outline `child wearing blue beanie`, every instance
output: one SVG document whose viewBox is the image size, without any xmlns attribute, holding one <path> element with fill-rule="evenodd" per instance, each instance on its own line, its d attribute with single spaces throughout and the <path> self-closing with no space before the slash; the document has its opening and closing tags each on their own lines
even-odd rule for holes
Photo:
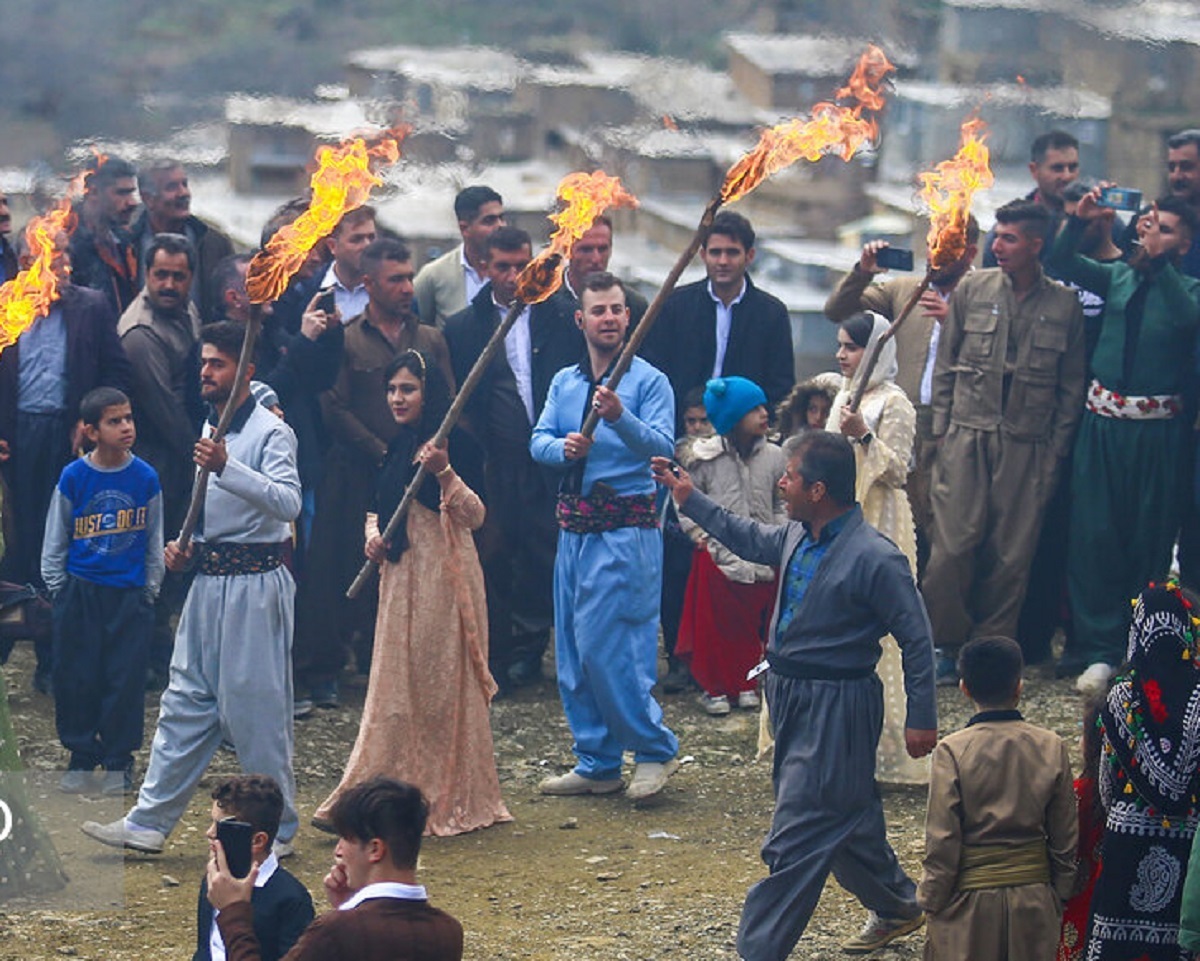
<svg viewBox="0 0 1200 961">
<path fill-rule="evenodd" d="M 688 660 L 693 676 L 703 691 L 700 702 L 710 715 L 728 715 L 734 701 L 741 708 L 753 709 L 759 706 L 755 682 L 746 680 L 746 673 L 763 658 L 764 632 L 774 602 L 776 571 L 772 567 L 746 562 L 712 539 L 685 517 L 680 520 L 696 544 L 675 654 Z M 694 441 L 688 468 L 696 488 L 730 511 L 764 524 L 783 524 L 787 519 L 778 485 L 787 463 L 782 449 L 766 440 L 769 424 L 766 394 L 759 385 L 743 377 L 732 376 L 709 380 L 704 393 L 705 410 L 718 435 Z"/>
</svg>

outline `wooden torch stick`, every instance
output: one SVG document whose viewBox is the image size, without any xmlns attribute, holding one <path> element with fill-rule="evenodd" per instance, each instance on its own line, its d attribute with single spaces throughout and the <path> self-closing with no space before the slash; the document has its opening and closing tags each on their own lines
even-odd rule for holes
<svg viewBox="0 0 1200 961">
<path fill-rule="evenodd" d="M 495 330 L 458 390 L 448 411 L 430 442 L 437 446 L 443 446 L 460 417 L 465 406 L 503 342 L 506 335 L 527 305 L 518 297 Z M 425 465 L 420 464 L 381 535 L 385 542 L 390 541 L 402 522 L 426 475 Z M 346 592 L 346 598 L 353 599 L 362 590 L 375 566 L 374 562 L 368 559 L 363 564 L 358 574 Z"/>
<path fill-rule="evenodd" d="M 243 382 L 250 363 L 261 326 L 261 306 L 253 304 L 247 321 L 244 340 L 236 369 L 234 392 L 226 403 L 215 429 L 209 438 L 217 443 L 223 438 L 236 411 L 234 402 L 237 390 Z M 205 501 L 210 470 L 203 468 L 196 473 L 188 511 L 177 539 L 180 551 L 186 551 L 190 544 Z"/>
<path fill-rule="evenodd" d="M 904 305 L 896 318 L 876 343 L 871 353 L 860 368 L 857 385 L 848 408 L 852 413 L 858 410 L 871 376 L 876 366 L 884 344 L 894 336 L 931 284 L 932 274 L 928 272 Z"/>
<path fill-rule="evenodd" d="M 681 275 L 690 263 L 702 244 L 717 212 L 724 200 L 719 196 L 713 198 L 705 209 L 694 235 L 671 269 L 661 287 L 624 347 L 605 385 L 615 391 L 625 373 L 627 373 L 639 349 L 659 315 L 666 301 L 675 288 Z M 580 432 L 589 438 L 593 435 L 599 421 L 599 416 L 593 408 L 587 415 Z"/>
</svg>

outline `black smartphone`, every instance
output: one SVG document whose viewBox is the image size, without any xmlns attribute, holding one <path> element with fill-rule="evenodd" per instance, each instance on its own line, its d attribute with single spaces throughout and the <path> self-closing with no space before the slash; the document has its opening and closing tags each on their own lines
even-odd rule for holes
<svg viewBox="0 0 1200 961">
<path fill-rule="evenodd" d="M 332 315 L 336 309 L 336 302 L 335 289 L 332 287 L 328 287 L 319 292 L 319 296 L 316 305 L 317 309 L 324 311 L 327 315 Z"/>
<path fill-rule="evenodd" d="M 249 823 L 226 817 L 217 823 L 217 839 L 221 842 L 230 872 L 236 878 L 244 878 L 249 874 L 252 864 L 252 856 L 251 852 L 253 829 Z"/>
<path fill-rule="evenodd" d="M 1100 190 L 1099 205 L 1101 206 L 1124 211 L 1136 211 L 1141 208 L 1143 195 L 1141 191 L 1128 188 L 1114 187 L 1105 187 Z"/>
<path fill-rule="evenodd" d="M 877 267 L 884 269 L 910 272 L 914 270 L 914 256 L 912 251 L 900 248 L 884 247 L 877 251 L 875 259 Z"/>
</svg>

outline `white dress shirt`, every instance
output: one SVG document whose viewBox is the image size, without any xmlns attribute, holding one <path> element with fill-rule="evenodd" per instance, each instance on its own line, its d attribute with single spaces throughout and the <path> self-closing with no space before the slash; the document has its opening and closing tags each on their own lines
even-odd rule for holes
<svg viewBox="0 0 1200 961">
<path fill-rule="evenodd" d="M 714 294 L 711 279 L 708 283 L 707 290 L 716 307 L 716 347 L 712 378 L 721 377 L 731 329 L 733 307 L 742 301 L 747 290 L 747 284 L 744 277 L 742 287 L 737 297 L 726 306 L 721 299 Z"/>
<path fill-rule="evenodd" d="M 365 886 L 340 906 L 339 911 L 352 910 L 364 901 L 372 899 L 389 898 L 399 900 L 428 900 L 426 890 L 423 885 L 412 885 L 400 882 L 377 882 Z"/>
<path fill-rule="evenodd" d="M 336 273 L 335 266 L 331 264 L 321 284 L 322 289 L 333 287 L 336 305 L 341 315 L 341 321 L 343 325 L 348 324 L 352 319 L 365 311 L 369 302 L 369 296 L 363 283 L 351 288 L 344 285 Z"/>
<path fill-rule="evenodd" d="M 225 961 L 226 955 L 225 946 L 217 924 L 218 909 L 214 908 L 212 925 L 210 933 L 209 945 L 212 961 Z M 259 871 L 254 883 L 255 889 L 260 889 L 265 886 L 275 872 L 279 865 L 275 854 L 272 851 L 259 867 Z"/>
<path fill-rule="evenodd" d="M 463 270 L 467 304 L 472 303 L 475 297 L 487 282 L 487 278 L 480 274 L 468 261 L 465 251 L 465 244 L 460 249 L 460 257 Z"/>
<path fill-rule="evenodd" d="M 532 351 L 530 325 L 530 308 L 526 306 L 505 336 L 505 349 L 508 362 L 515 379 L 519 395 L 528 415 L 531 427 L 536 423 L 532 390 Z M 492 300 L 502 320 L 508 309 Z"/>
</svg>

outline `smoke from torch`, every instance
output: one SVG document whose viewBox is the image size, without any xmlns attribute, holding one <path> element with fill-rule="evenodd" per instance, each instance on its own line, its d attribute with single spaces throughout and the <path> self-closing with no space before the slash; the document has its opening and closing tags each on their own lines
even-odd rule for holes
<svg viewBox="0 0 1200 961">
<path fill-rule="evenodd" d="M 764 131 L 756 148 L 738 161 L 728 172 L 720 194 L 722 202 L 727 203 L 741 199 L 769 176 L 802 158 L 814 163 L 827 153 L 835 153 L 848 161 L 865 145 L 874 141 L 878 135 L 878 126 L 874 117 L 863 117 L 864 111 L 878 112 L 884 105 L 883 84 L 895 68 L 879 47 L 871 44 L 859 60 L 847 85 L 836 92 L 835 99 L 852 99 L 856 103 L 849 108 L 825 101 L 814 105 L 808 119 L 794 119 Z"/>
<path fill-rule="evenodd" d="M 372 139 L 356 138 L 333 147 L 323 146 L 317 152 L 317 167 L 310 180 L 312 196 L 307 210 L 293 222 L 280 228 L 262 251 L 255 255 L 248 267 L 246 280 L 248 296 L 252 303 L 261 304 L 277 299 L 303 265 L 312 248 L 335 229 L 345 213 L 365 204 L 372 188 L 384 182 L 374 171 L 379 167 L 395 163 L 400 157 L 400 144 L 411 129 L 408 125 L 398 125 Z"/>
</svg>

